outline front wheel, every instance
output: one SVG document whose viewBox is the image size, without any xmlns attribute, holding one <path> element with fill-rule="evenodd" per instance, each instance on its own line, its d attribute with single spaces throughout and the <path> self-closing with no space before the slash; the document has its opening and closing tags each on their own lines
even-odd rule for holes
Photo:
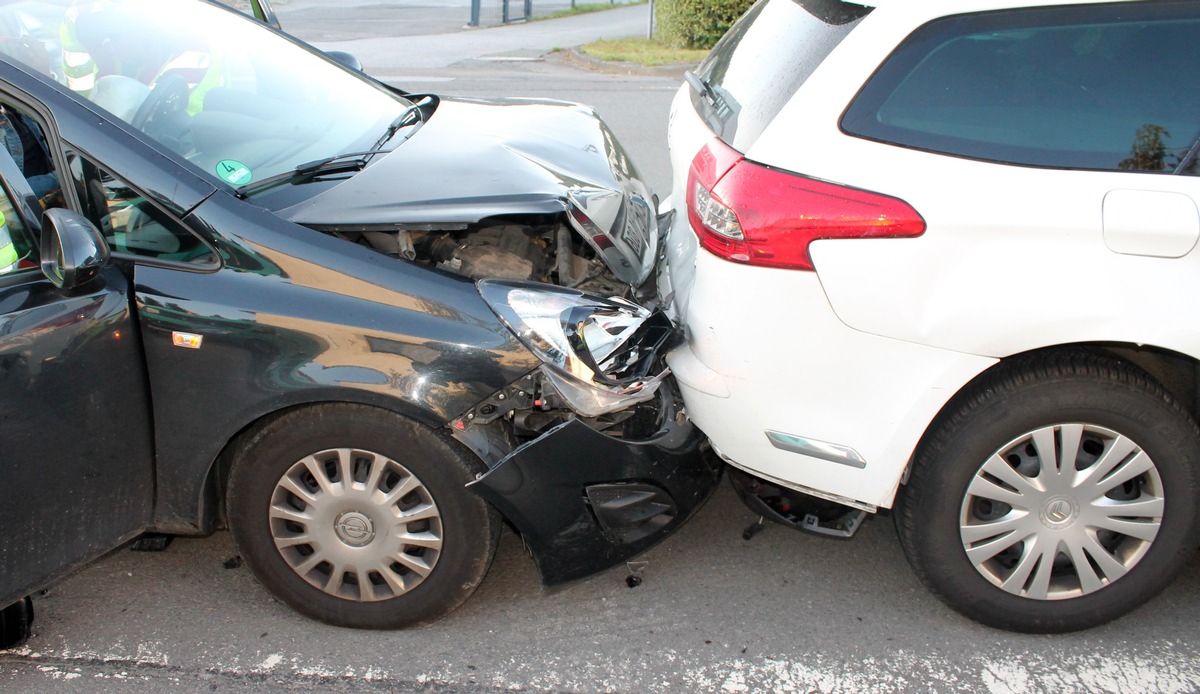
<svg viewBox="0 0 1200 694">
<path fill-rule="evenodd" d="M 238 449 L 230 474 L 228 504 L 230 524 L 242 557 L 262 584 L 291 607 L 315 619 L 340 626 L 363 628 L 402 628 L 439 618 L 464 602 L 483 579 L 496 547 L 499 523 L 494 511 L 464 488 L 476 476 L 475 462 L 452 442 L 414 422 L 379 409 L 352 405 L 324 405 L 294 411 L 269 423 Z"/>
<path fill-rule="evenodd" d="M 1162 590 L 1191 557 L 1198 543 L 1197 500 L 1200 435 L 1193 421 L 1166 392 L 1139 369 L 1097 352 L 1019 359 L 1003 367 L 954 404 L 918 452 L 909 482 L 898 498 L 896 521 L 903 549 L 922 580 L 948 604 L 973 619 L 1004 629 L 1033 632 L 1060 632 L 1094 627 L 1128 612 Z"/>
</svg>

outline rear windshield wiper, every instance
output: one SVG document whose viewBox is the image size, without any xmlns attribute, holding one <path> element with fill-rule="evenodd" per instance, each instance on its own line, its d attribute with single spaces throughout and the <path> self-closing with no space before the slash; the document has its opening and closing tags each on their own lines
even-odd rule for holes
<svg viewBox="0 0 1200 694">
<path fill-rule="evenodd" d="M 690 70 L 684 72 L 685 81 L 714 107 L 716 107 L 719 97 L 710 85 L 706 80 Z"/>
</svg>

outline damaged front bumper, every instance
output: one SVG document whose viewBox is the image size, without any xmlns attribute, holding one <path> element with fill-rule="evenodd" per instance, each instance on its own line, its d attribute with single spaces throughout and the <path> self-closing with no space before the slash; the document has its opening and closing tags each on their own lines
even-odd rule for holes
<svg viewBox="0 0 1200 694">
<path fill-rule="evenodd" d="M 467 487 L 497 508 L 522 534 L 547 586 L 582 578 L 621 563 L 670 535 L 706 500 L 720 478 L 720 463 L 703 445 L 705 438 L 686 418 L 662 356 L 679 338 L 679 331 L 661 311 L 618 299 L 603 299 L 565 288 L 502 280 L 484 280 L 478 283 L 481 295 L 512 333 L 543 362 L 542 366 L 495 393 L 449 424 L 454 437 L 477 452 L 490 469 Z"/>
<path fill-rule="evenodd" d="M 621 439 L 597 430 L 577 419 L 570 419 L 512 452 L 468 488 L 495 506 L 521 533 L 547 586 L 587 577 L 621 563 L 661 541 L 683 524 L 711 494 L 720 476 L 720 462 L 700 446 L 705 438 L 682 414 L 676 398 L 667 388 L 657 392 L 663 416 L 658 430 L 642 440 Z"/>
</svg>

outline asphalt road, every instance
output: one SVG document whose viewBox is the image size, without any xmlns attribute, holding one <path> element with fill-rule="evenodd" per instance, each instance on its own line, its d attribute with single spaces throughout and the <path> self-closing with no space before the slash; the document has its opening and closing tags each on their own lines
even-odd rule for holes
<svg viewBox="0 0 1200 694">
<path fill-rule="evenodd" d="M 514 534 L 504 534 L 493 570 L 466 606 L 434 625 L 401 632 L 351 631 L 308 621 L 272 599 L 243 568 L 224 568 L 234 552 L 228 533 L 197 540 L 178 540 L 162 554 L 116 553 L 36 599 L 38 626 L 29 646 L 0 655 L 0 691 L 116 692 L 201 691 L 234 692 L 304 691 L 855 692 L 1188 692 L 1200 689 L 1200 666 L 1196 661 L 1200 561 L 1162 597 L 1117 623 L 1080 634 L 1050 637 L 1011 635 L 971 623 L 944 607 L 920 586 L 905 564 L 887 518 L 874 518 L 852 542 L 838 542 L 772 526 L 748 542 L 740 534 L 754 518 L 725 486 L 679 534 L 645 555 L 644 583 L 629 589 L 622 568 L 551 593 L 541 591 L 534 566 Z"/>
<path fill-rule="evenodd" d="M 453 33 L 467 28 L 471 17 L 472 0 L 283 0 L 271 0 L 284 29 L 313 43 L 374 38 L 391 38 Z M 478 28 L 501 26 L 503 21 L 502 0 L 480 0 Z M 531 17 L 538 18 L 571 7 L 574 0 L 531 0 Z M 509 0 L 509 18 L 519 17 L 524 11 L 524 0 Z M 579 0 L 578 4 L 621 4 L 635 0 Z M 641 12 L 645 16 L 648 8 L 643 5 Z M 221 0 L 225 2 L 235 2 L 239 0 Z"/>
<path fill-rule="evenodd" d="M 27 646 L 0 654 L 0 692 L 339 691 L 926 692 L 1191 692 L 1200 690 L 1200 559 L 1166 593 L 1121 621 L 1086 632 L 1055 637 L 1008 634 L 972 623 L 942 605 L 920 585 L 904 561 L 888 516 L 873 518 L 852 541 L 828 540 L 773 525 L 748 542 L 741 532 L 755 519 L 723 484 L 712 500 L 678 534 L 643 556 L 642 585 L 629 588 L 624 567 L 553 592 L 545 592 L 517 536 L 506 533 L 487 581 L 462 609 L 431 626 L 400 632 L 352 631 L 311 622 L 275 601 L 236 562 L 228 532 L 202 539 L 177 539 L 164 553 L 144 554 L 120 550 L 35 598 L 36 634 Z M 670 181 L 665 148 L 666 111 L 678 79 L 611 75 L 582 70 L 552 56 L 539 61 L 496 61 L 476 58 L 436 67 L 393 66 L 386 78 L 409 89 L 470 96 L 541 96 L 596 104 L 658 191 Z"/>
</svg>

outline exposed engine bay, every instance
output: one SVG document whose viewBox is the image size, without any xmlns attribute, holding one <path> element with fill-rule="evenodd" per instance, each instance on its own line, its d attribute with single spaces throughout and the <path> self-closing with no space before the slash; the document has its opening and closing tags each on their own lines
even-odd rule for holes
<svg viewBox="0 0 1200 694">
<path fill-rule="evenodd" d="M 429 97 L 422 101 L 424 121 L 414 126 L 405 141 L 360 170 L 315 177 L 301 186 L 279 186 L 253 193 L 253 199 L 287 220 L 369 247 L 385 254 L 477 279 L 496 278 L 537 282 L 576 289 L 592 295 L 632 297 L 635 289 L 652 282 L 659 246 L 656 198 L 610 130 L 592 109 L 572 103 L 534 100 L 472 100 Z"/>
<path fill-rule="evenodd" d="M 615 278 L 605 263 L 561 217 L 518 221 L 486 220 L 482 224 L 461 225 L 457 228 L 424 229 L 412 228 L 389 231 L 335 232 L 335 236 L 364 245 L 390 256 L 429 265 L 475 279 L 493 278 L 534 281 L 572 288 L 598 296 L 629 296 L 630 288 Z"/>
</svg>

